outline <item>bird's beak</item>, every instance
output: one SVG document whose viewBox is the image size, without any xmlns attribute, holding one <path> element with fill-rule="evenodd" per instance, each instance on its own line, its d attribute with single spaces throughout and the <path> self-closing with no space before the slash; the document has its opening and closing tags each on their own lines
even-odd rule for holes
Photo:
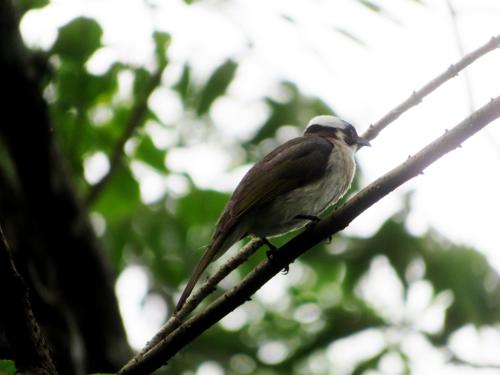
<svg viewBox="0 0 500 375">
<path fill-rule="evenodd" d="M 370 142 L 366 139 L 361 137 L 358 137 L 356 140 L 356 144 L 360 146 L 371 146 Z"/>
</svg>

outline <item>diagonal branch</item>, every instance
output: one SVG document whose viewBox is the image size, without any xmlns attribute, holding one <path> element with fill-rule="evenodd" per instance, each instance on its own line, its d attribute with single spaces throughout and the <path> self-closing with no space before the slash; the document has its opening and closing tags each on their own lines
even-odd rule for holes
<svg viewBox="0 0 500 375">
<path fill-rule="evenodd" d="M 460 123 L 400 165 L 384 175 L 359 192 L 342 207 L 335 211 L 327 218 L 316 225 L 313 230 L 301 233 L 277 250 L 276 256 L 273 261 L 265 260 L 261 263 L 238 285 L 220 297 L 200 314 L 191 318 L 174 331 L 139 360 L 131 361 L 119 371 L 119 375 L 147 374 L 160 367 L 186 345 L 229 313 L 249 299 L 254 293 L 282 269 L 322 240 L 344 229 L 353 220 L 371 206 L 402 184 L 421 173 L 424 169 L 447 153 L 460 146 L 462 142 L 496 119 L 500 117 L 500 95 L 472 114 Z"/>
<path fill-rule="evenodd" d="M 263 241 L 259 239 L 255 239 L 248 243 L 245 247 L 229 260 L 213 275 L 200 287 L 196 293 L 192 294 L 180 310 L 169 318 L 169 319 L 153 338 L 147 344 L 133 359 L 133 361 L 143 356 L 153 347 L 177 328 L 194 309 L 210 294 L 214 291 L 218 283 L 241 264 L 245 262 L 249 257 L 263 245 Z"/>
<path fill-rule="evenodd" d="M 123 132 L 116 144 L 110 157 L 110 166 L 108 171 L 91 189 L 85 199 L 85 207 L 88 207 L 94 203 L 101 193 L 120 165 L 122 161 L 124 147 L 126 143 L 132 136 L 137 128 L 143 124 L 148 108 L 148 100 L 155 89 L 160 85 L 163 72 L 166 67 L 166 64 L 161 64 L 151 77 L 145 89 L 143 96 L 135 104 L 131 111 L 131 114 Z"/>
<path fill-rule="evenodd" d="M 424 97 L 431 93 L 444 83 L 458 74 L 462 70 L 482 56 L 498 47 L 500 43 L 500 35 L 491 38 L 489 42 L 463 57 L 461 60 L 456 63 L 451 65 L 442 73 L 436 77 L 417 91 L 415 91 L 405 100 L 392 110 L 385 115 L 376 123 L 370 126 L 368 130 L 364 133 L 363 137 L 372 140 L 389 124 L 410 108 L 420 103 Z"/>
<path fill-rule="evenodd" d="M 464 44 L 462 38 L 457 17 L 457 13 L 452 1 L 453 0 L 447 0 L 447 5 L 451 20 L 455 42 L 458 52 L 460 56 L 464 56 L 465 54 Z M 473 94 L 472 84 L 469 73 L 464 71 L 464 77 L 463 81 L 469 107 L 469 112 L 472 113 L 475 109 L 474 95 Z"/>
<path fill-rule="evenodd" d="M 492 38 L 486 44 L 467 55 L 455 64 L 450 66 L 447 70 L 432 80 L 383 117 L 376 124 L 372 125 L 363 136 L 372 140 L 387 126 L 396 119 L 403 113 L 419 103 L 424 97 L 431 93 L 446 81 L 454 77 L 462 70 L 479 58 L 485 54 L 497 48 L 500 43 L 500 35 Z M 209 294 L 213 291 L 213 287 L 228 274 L 246 259 L 250 254 L 245 255 L 243 250 L 241 254 L 243 258 L 241 262 L 237 262 L 233 259 L 223 266 L 227 273 L 215 275 L 213 277 L 216 281 L 209 279 L 207 287 L 202 288 L 196 298 L 192 298 L 192 304 L 197 303 L 185 311 L 179 312 L 176 316 L 171 318 L 177 321 L 183 319 Z M 163 330 L 163 335 L 168 334 L 162 329 L 154 338 L 158 338 Z M 146 346 L 141 353 L 148 349 Z"/>
<path fill-rule="evenodd" d="M 458 74 L 462 70 L 479 58 L 485 54 L 495 49 L 500 43 L 500 35 L 494 37 L 487 43 L 464 57 L 458 62 L 439 75 L 413 94 L 399 105 L 388 113 L 375 124 L 370 127 L 363 137 L 374 139 L 382 130 L 403 113 L 420 102 L 426 96 L 431 93 L 441 85 Z M 259 245 L 249 253 L 245 252 L 252 248 L 246 247 L 242 252 L 238 254 L 226 264 L 200 288 L 198 292 L 176 315 L 172 316 L 162 328 L 148 344 L 131 360 L 129 364 L 138 362 L 153 347 L 175 329 L 180 326 L 182 322 L 197 306 L 202 300 L 212 293 L 217 283 L 251 255 L 261 245 Z"/>
<path fill-rule="evenodd" d="M 380 119 L 376 124 L 372 125 L 364 135 L 364 137 L 373 140 L 387 126 L 396 119 L 403 113 L 419 103 L 424 97 L 431 93 L 441 85 L 458 74 L 462 70 L 482 56 L 498 47 L 500 43 L 500 35 L 492 38 L 484 45 L 465 56 L 458 62 L 452 65 L 445 71 L 425 85 L 419 90 L 415 92 L 408 98 Z M 231 263 L 233 268 L 227 269 L 227 273 L 220 278 L 213 276 L 217 281 L 211 287 L 203 288 L 195 300 L 193 297 L 193 303 L 197 300 L 196 304 L 202 301 L 212 291 L 214 286 L 241 263 L 233 261 Z M 180 313 L 170 319 L 178 321 L 184 319 L 196 306 L 195 304 L 189 311 Z M 162 330 L 154 337 L 157 338 L 162 334 L 169 334 Z M 244 261 L 249 255 L 242 254 Z M 142 354 L 152 343 L 151 341 L 147 347 L 143 349 Z M 228 264 L 223 266 L 227 268 Z"/>
</svg>

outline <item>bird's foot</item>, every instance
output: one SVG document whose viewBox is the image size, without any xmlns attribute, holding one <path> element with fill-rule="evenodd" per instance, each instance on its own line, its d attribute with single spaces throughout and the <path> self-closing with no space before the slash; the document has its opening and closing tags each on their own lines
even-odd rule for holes
<svg viewBox="0 0 500 375">
<path fill-rule="evenodd" d="M 297 219 L 309 220 L 309 224 L 308 222 L 305 227 L 307 231 L 311 231 L 320 220 L 320 218 L 316 216 L 312 215 L 309 215 L 301 214 L 294 217 Z M 327 242 L 329 245 L 332 241 L 332 237 L 331 235 L 327 237 Z"/>
<path fill-rule="evenodd" d="M 311 231 L 320 220 L 320 218 L 316 216 L 312 215 L 301 214 L 295 216 L 296 219 L 309 220 L 305 227 L 306 229 L 307 230 Z"/>
<path fill-rule="evenodd" d="M 267 238 L 263 237 L 261 239 L 269 248 L 269 249 L 266 253 L 267 258 L 271 261 L 273 261 L 276 259 L 276 255 L 277 247 L 272 244 Z M 280 272 L 285 275 L 288 274 L 289 270 L 289 266 L 288 265 Z"/>
</svg>

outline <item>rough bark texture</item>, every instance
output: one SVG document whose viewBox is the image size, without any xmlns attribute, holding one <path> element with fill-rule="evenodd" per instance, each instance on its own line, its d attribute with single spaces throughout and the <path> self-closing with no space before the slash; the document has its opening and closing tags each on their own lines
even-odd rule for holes
<svg viewBox="0 0 500 375">
<path fill-rule="evenodd" d="M 114 278 L 92 229 L 77 197 L 53 138 L 51 121 L 47 106 L 42 96 L 36 65 L 24 47 L 18 31 L 17 17 L 11 0 L 0 0 L 0 64 L 4 93 L 0 126 L 0 220 L 4 223 L 18 270 L 29 287 L 33 311 L 52 350 L 57 369 L 61 374 L 82 374 L 90 372 L 106 372 L 115 370 L 132 354 L 126 338 L 113 288 Z M 6 321 L 0 321 L 0 358 L 11 357 L 12 348 L 4 333 Z"/>
<path fill-rule="evenodd" d="M 12 353 L 12 357 L 15 361 L 16 365 L 18 371 L 23 373 L 47 375 L 56 375 L 57 373 L 49 350 L 32 310 L 28 292 L 25 283 L 15 267 L 10 249 L 1 227 L 0 228 L 0 291 L 2 296 L 8 303 L 8 308 L 0 309 L 0 320 L 5 323 L 5 335 Z"/>
</svg>

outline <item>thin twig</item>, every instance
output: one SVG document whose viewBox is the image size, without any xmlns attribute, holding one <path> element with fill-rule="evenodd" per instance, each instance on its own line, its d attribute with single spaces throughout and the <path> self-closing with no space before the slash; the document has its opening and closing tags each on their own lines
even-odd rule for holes
<svg viewBox="0 0 500 375">
<path fill-rule="evenodd" d="M 202 312 L 188 320 L 152 349 L 140 361 L 130 362 L 121 369 L 118 374 L 125 375 L 148 374 L 161 366 L 186 345 L 229 313 L 249 299 L 256 291 L 285 267 L 322 240 L 343 230 L 354 219 L 382 198 L 407 181 L 421 173 L 424 169 L 447 153 L 458 147 L 467 139 L 494 120 L 500 117 L 500 95 L 484 106 L 400 165 L 378 179 L 362 190 L 352 198 L 342 207 L 335 211 L 327 218 L 316 225 L 312 230 L 303 232 L 288 242 L 278 250 L 272 261 L 265 260 L 249 273 L 241 283 L 220 297 Z"/>
<path fill-rule="evenodd" d="M 85 207 L 88 207 L 93 204 L 99 196 L 122 162 L 124 147 L 126 143 L 132 136 L 137 128 L 142 124 L 148 108 L 148 100 L 155 89 L 160 85 L 163 72 L 166 67 L 166 64 L 161 64 L 153 74 L 150 79 L 141 98 L 137 101 L 131 111 L 131 114 L 123 132 L 116 144 L 110 157 L 110 167 L 106 174 L 94 185 L 92 187 L 85 199 Z"/>
<path fill-rule="evenodd" d="M 395 108 L 382 117 L 378 122 L 370 126 L 368 130 L 364 133 L 363 137 L 372 140 L 389 124 L 410 108 L 420 103 L 423 98 L 435 90 L 444 83 L 458 74 L 462 70 L 471 64 L 476 60 L 485 54 L 497 48 L 500 43 L 500 35 L 491 38 L 489 42 L 465 56 L 458 62 L 449 66 L 445 71 L 417 91 L 415 91 L 404 101 Z"/>
<path fill-rule="evenodd" d="M 460 57 L 463 57 L 465 54 L 465 50 L 462 36 L 460 30 L 459 23 L 456 10 L 451 0 L 447 0 L 448 9 L 450 13 L 455 40 Z M 476 106 L 474 98 L 472 84 L 469 73 L 465 70 L 463 77 L 464 85 L 466 94 L 469 108 L 469 113 L 474 112 Z M 497 155 L 500 159 L 500 146 L 487 128 L 483 134 L 483 138 L 490 144 L 493 150 Z"/>
<path fill-rule="evenodd" d="M 244 262 L 263 245 L 263 241 L 259 239 L 255 239 L 249 243 L 234 256 L 221 266 L 219 270 L 214 275 L 207 279 L 205 283 L 200 287 L 196 293 L 193 293 L 180 310 L 169 318 L 169 319 L 158 332 L 134 358 L 136 360 L 143 356 L 153 347 L 178 327 L 193 310 L 210 294 L 215 290 L 217 284 L 241 264 Z"/>
<path fill-rule="evenodd" d="M 447 4 L 450 14 L 453 31 L 458 52 L 460 57 L 463 57 L 465 54 L 465 50 L 459 26 L 457 17 L 457 13 L 451 0 L 447 0 Z M 472 86 L 469 73 L 466 70 L 463 75 L 463 80 L 467 97 L 469 108 L 469 113 L 474 112 L 475 108 L 474 98 L 473 93 Z"/>
</svg>

